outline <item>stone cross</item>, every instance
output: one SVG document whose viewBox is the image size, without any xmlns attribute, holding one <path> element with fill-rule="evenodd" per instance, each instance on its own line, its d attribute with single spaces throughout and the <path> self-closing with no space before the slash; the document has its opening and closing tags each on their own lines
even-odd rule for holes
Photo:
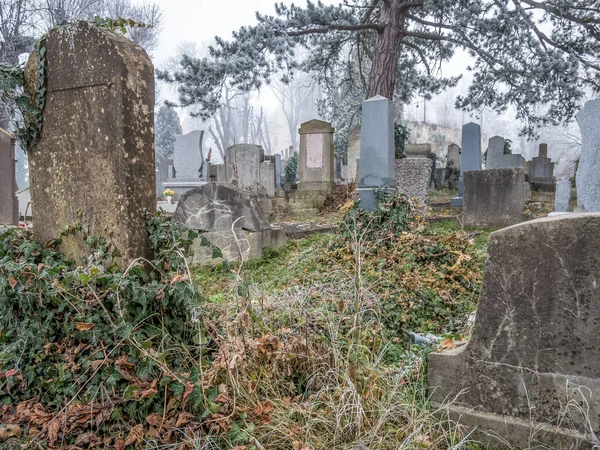
<svg viewBox="0 0 600 450">
<path fill-rule="evenodd" d="M 576 176 L 576 181 L 579 206 L 590 212 L 600 212 L 600 102 L 600 97 L 586 102 L 582 111 L 578 114 L 577 119 L 581 131 L 582 139 L 582 149 Z"/>
<path fill-rule="evenodd" d="M 13 136 L 0 128 L 0 225 L 18 225 L 19 213 L 19 204 L 16 196 L 17 188 L 15 169 L 15 141 Z"/>
<path fill-rule="evenodd" d="M 46 105 L 43 114 L 43 131 L 37 144 L 28 150 L 32 200 L 34 204 L 33 231 L 35 238 L 42 243 L 58 238 L 68 226 L 74 229 L 63 238 L 62 249 L 78 262 L 84 262 L 89 253 L 84 233 L 76 232 L 78 225 L 85 226 L 91 235 L 103 236 L 113 244 L 120 255 L 120 263 L 127 264 L 139 257 L 152 258 L 143 210 L 155 212 L 154 113 L 155 94 L 153 66 L 145 51 L 125 37 L 85 22 L 78 23 L 54 28 L 48 33 L 46 43 Z M 38 88 L 37 53 L 32 53 L 26 67 L 26 90 L 30 96 L 35 96 Z"/>
<path fill-rule="evenodd" d="M 394 188 L 395 182 L 394 108 L 392 101 L 382 96 L 375 96 L 363 102 L 360 141 L 360 170 L 358 176 L 358 190 L 361 208 L 371 210 L 375 208 L 376 202 L 374 193 L 376 189 Z"/>
</svg>

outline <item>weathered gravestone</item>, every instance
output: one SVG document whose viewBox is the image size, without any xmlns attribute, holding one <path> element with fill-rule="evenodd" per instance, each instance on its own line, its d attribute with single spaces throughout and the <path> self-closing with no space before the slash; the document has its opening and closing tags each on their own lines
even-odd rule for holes
<svg viewBox="0 0 600 450">
<path fill-rule="evenodd" d="M 270 161 L 266 161 L 263 148 L 257 145 L 249 144 L 237 144 L 229 147 L 226 151 L 225 162 L 225 181 L 242 189 L 250 191 L 257 195 L 272 198 L 274 197 L 275 189 L 275 167 Z"/>
<path fill-rule="evenodd" d="M 417 144 L 405 144 L 405 153 L 407 158 L 427 158 L 432 152 L 432 148 L 431 144 L 427 143 L 421 143 Z"/>
<path fill-rule="evenodd" d="M 348 147 L 347 151 L 348 155 L 348 178 L 350 182 L 357 182 L 358 178 L 358 161 L 360 157 L 361 125 L 356 125 L 358 126 L 353 127 L 350 133 L 348 141 Z"/>
<path fill-rule="evenodd" d="M 476 427 L 473 438 L 485 442 L 491 448 L 591 448 L 591 432 L 600 432 L 600 347 L 597 343 L 600 320 L 600 284 L 597 277 L 600 272 L 600 239 L 589 238 L 600 235 L 600 213 L 572 214 L 535 220 L 495 232 L 490 235 L 482 287 L 473 334 L 468 344 L 453 350 L 430 354 L 428 358 L 428 378 L 431 400 L 436 406 L 449 402 L 447 408 L 451 418 L 472 429 Z"/>
<path fill-rule="evenodd" d="M 163 159 L 158 165 L 156 172 L 156 197 L 163 197 L 164 188 L 163 184 L 168 181 L 169 175 L 169 167 L 173 166 L 173 159 Z"/>
<path fill-rule="evenodd" d="M 210 183 L 184 193 L 178 203 L 174 218 L 183 223 L 186 227 L 203 232 L 202 236 L 195 241 L 193 261 L 201 263 L 210 262 L 212 258 L 212 249 L 201 245 L 203 237 L 221 250 L 225 259 L 230 260 L 256 258 L 261 256 L 263 247 L 278 247 L 286 242 L 285 234 L 281 231 L 273 230 L 256 196 L 250 192 L 228 184 Z"/>
<path fill-rule="evenodd" d="M 366 210 L 372 210 L 376 207 L 375 190 L 380 189 L 392 188 L 395 184 L 395 152 L 394 129 L 394 110 L 393 103 L 388 99 L 382 96 L 375 96 L 363 102 L 361 126 L 360 163 L 358 178 L 358 191 L 360 198 L 360 207 Z"/>
<path fill-rule="evenodd" d="M 520 154 L 504 154 L 506 140 L 500 136 L 495 136 L 489 139 L 487 154 L 486 167 L 488 169 L 519 168 L 524 168 L 526 161 L 524 157 Z"/>
<path fill-rule="evenodd" d="M 405 195 L 411 199 L 416 198 L 419 205 L 421 205 L 425 208 L 428 204 L 429 198 L 429 192 L 432 169 L 432 160 L 428 158 L 409 158 L 395 159 L 396 182 L 396 186 L 399 192 Z"/>
<path fill-rule="evenodd" d="M 173 164 L 167 180 L 163 184 L 163 189 L 172 189 L 175 193 L 175 200 L 178 200 L 182 194 L 193 188 L 201 186 L 207 182 L 204 171 L 209 168 L 205 161 L 203 150 L 203 145 L 204 131 L 200 130 L 195 130 L 183 135 L 177 136 L 174 145 Z"/>
<path fill-rule="evenodd" d="M 275 185 L 275 189 L 281 189 L 282 187 L 282 163 L 281 156 L 280 154 L 276 154 L 274 158 L 274 167 Z"/>
<path fill-rule="evenodd" d="M 501 227 L 513 225 L 522 222 L 525 204 L 524 179 L 524 169 L 494 169 L 490 170 L 468 171 L 464 174 L 465 189 L 463 213 L 463 224 L 471 226 L 494 226 Z"/>
<path fill-rule="evenodd" d="M 590 212 L 596 212 L 600 211 L 600 107 L 600 98 L 587 101 L 582 111 L 578 114 L 577 119 L 581 131 L 582 139 L 582 149 L 576 176 L 576 181 L 578 201 L 579 206 Z"/>
<path fill-rule="evenodd" d="M 459 207 L 463 206 L 464 186 L 464 173 L 467 171 L 481 170 L 481 131 L 479 125 L 471 122 L 463 126 L 462 131 L 462 142 L 461 161 L 460 174 L 458 182 L 458 197 L 451 199 L 451 205 Z"/>
<path fill-rule="evenodd" d="M 0 128 L 0 225 L 18 225 L 19 213 L 19 203 L 16 195 L 17 187 L 15 169 L 15 142 L 13 136 Z"/>
<path fill-rule="evenodd" d="M 443 184 L 445 188 L 452 189 L 457 189 L 461 166 L 460 161 L 461 148 L 456 144 L 452 144 L 448 146 L 446 165 L 444 176 L 444 180 Z"/>
<path fill-rule="evenodd" d="M 79 224 L 88 227 L 89 233 L 107 238 L 121 255 L 121 262 L 126 263 L 138 257 L 151 257 L 143 209 L 153 212 L 155 207 L 154 118 L 154 73 L 152 64 L 145 51 L 125 37 L 83 22 L 51 29 L 46 40 L 46 105 L 43 114 L 43 127 L 39 141 L 28 151 L 32 200 L 35 205 L 33 228 L 35 238 L 41 242 L 58 238 L 65 229 Z M 84 235 L 75 231 L 67 234 L 62 242 L 64 251 L 78 260 L 89 254 Z M 26 68 L 26 89 L 30 96 L 35 96 L 38 88 L 38 54 L 32 53 Z"/>
<path fill-rule="evenodd" d="M 333 189 L 334 185 L 334 148 L 333 137 L 335 130 L 330 123 L 318 120 L 312 120 L 301 125 L 299 130 L 300 138 L 300 146 L 298 167 L 299 175 L 298 189 L 305 190 L 325 191 Z"/>
<path fill-rule="evenodd" d="M 551 159 L 547 157 L 547 144 L 540 144 L 538 156 L 533 158 L 528 164 L 528 176 L 529 182 L 533 189 L 550 191 L 554 189 L 554 180 L 553 176 L 554 170 L 554 163 Z"/>
<path fill-rule="evenodd" d="M 560 180 L 556 182 L 555 199 L 555 212 L 568 212 L 571 195 L 571 180 Z"/>
</svg>

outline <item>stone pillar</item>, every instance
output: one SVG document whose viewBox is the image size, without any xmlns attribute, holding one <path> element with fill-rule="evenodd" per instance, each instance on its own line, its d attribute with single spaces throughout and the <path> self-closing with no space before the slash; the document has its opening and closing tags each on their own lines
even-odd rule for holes
<svg viewBox="0 0 600 450">
<path fill-rule="evenodd" d="M 281 180 L 282 173 L 281 156 L 280 154 L 276 154 L 275 157 L 274 168 L 275 166 L 275 187 L 276 189 L 280 189 L 282 187 Z"/>
<path fill-rule="evenodd" d="M 32 200 L 35 206 L 33 229 L 35 238 L 43 243 L 56 238 L 68 227 L 84 226 L 90 235 L 103 236 L 114 245 L 120 256 L 119 263 L 126 264 L 139 257 L 152 258 L 143 210 L 155 212 L 154 111 L 154 73 L 153 66 L 145 51 L 123 36 L 83 22 L 57 27 L 48 33 L 46 43 L 46 105 L 43 115 L 43 128 L 40 139 L 28 152 Z M 64 236 L 62 249 L 78 262 L 84 262 L 89 253 L 84 232 L 73 231 Z M 26 90 L 32 97 L 37 91 L 37 53 L 30 56 L 26 69 Z"/>
<path fill-rule="evenodd" d="M 578 114 L 577 119 L 581 131 L 582 139 L 582 148 L 581 155 L 576 176 L 576 182 L 578 198 L 578 205 L 589 212 L 600 212 L 600 206 L 600 107 L 600 98 L 588 101 L 582 111 Z"/>
<path fill-rule="evenodd" d="M 358 177 L 358 190 L 361 208 L 368 210 L 374 209 L 376 205 L 374 190 L 381 188 L 393 188 L 395 184 L 395 156 L 394 133 L 394 110 L 392 101 L 382 96 L 376 96 L 363 102 L 361 128 L 360 159 L 360 171 Z"/>
<path fill-rule="evenodd" d="M 451 206 L 462 207 L 463 203 L 464 189 L 464 180 L 463 175 L 465 171 L 481 170 L 481 133 L 480 126 L 477 124 L 472 122 L 463 126 L 462 133 L 462 141 L 461 162 L 460 175 L 458 183 L 458 197 L 451 199 Z"/>
<path fill-rule="evenodd" d="M 335 129 L 331 127 L 330 123 L 317 120 L 312 120 L 301 125 L 299 130 L 300 138 L 299 167 L 299 177 L 298 190 L 331 190 L 334 185 L 334 151 L 333 136 Z"/>
<path fill-rule="evenodd" d="M 16 196 L 17 186 L 16 180 L 15 153 L 15 141 L 13 136 L 0 128 L 0 225 L 18 225 L 19 213 L 19 204 Z"/>
<path fill-rule="evenodd" d="M 452 144 L 448 146 L 446 165 L 443 186 L 449 189 L 458 189 L 458 181 L 460 173 L 460 158 L 461 148 L 456 144 Z"/>
<path fill-rule="evenodd" d="M 571 195 L 571 184 L 570 180 L 561 180 L 556 182 L 555 199 L 555 212 L 568 212 Z"/>
<path fill-rule="evenodd" d="M 361 129 L 360 125 L 354 126 L 351 131 L 349 136 L 347 152 L 348 158 L 348 181 L 357 183 L 358 178 L 358 163 L 360 156 L 360 151 Z"/>
</svg>

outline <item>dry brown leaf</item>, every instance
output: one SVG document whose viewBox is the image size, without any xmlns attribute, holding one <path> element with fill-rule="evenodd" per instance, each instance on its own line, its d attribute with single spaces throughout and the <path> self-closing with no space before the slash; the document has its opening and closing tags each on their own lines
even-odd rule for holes
<svg viewBox="0 0 600 450">
<path fill-rule="evenodd" d="M 22 430 L 18 425 L 8 424 L 0 424 L 0 441 L 5 441 L 11 438 L 20 438 L 22 434 Z"/>
<path fill-rule="evenodd" d="M 10 275 L 8 279 L 9 284 L 12 290 L 13 289 L 14 289 L 17 283 L 17 280 L 12 276 L 14 275 Z"/>
<path fill-rule="evenodd" d="M 124 450 L 126 445 L 124 440 L 120 439 L 117 439 L 119 440 L 116 440 L 114 445 L 113 448 L 115 450 Z"/>
<path fill-rule="evenodd" d="M 11 369 L 6 372 L 5 375 L 7 377 L 15 376 L 19 374 L 19 369 Z"/>
<path fill-rule="evenodd" d="M 456 346 L 453 339 L 449 338 L 445 338 L 440 344 L 443 349 L 455 349 L 456 347 Z"/>
<path fill-rule="evenodd" d="M 60 420 L 57 418 L 53 419 L 48 426 L 48 444 L 51 448 L 53 446 L 54 442 L 56 442 L 60 428 Z"/>
<path fill-rule="evenodd" d="M 161 415 L 157 414 L 149 414 L 145 419 L 149 424 L 155 427 L 160 428 L 161 428 L 162 422 L 163 422 L 163 418 Z"/>
<path fill-rule="evenodd" d="M 144 435 L 144 431 L 143 426 L 142 424 L 138 424 L 132 428 L 128 437 L 126 441 L 125 442 L 125 446 L 132 445 L 136 443 L 141 441 Z"/>
<path fill-rule="evenodd" d="M 182 406 L 185 406 L 187 399 L 191 394 L 192 393 L 194 388 L 194 384 L 190 382 L 187 382 L 185 386 L 185 387 L 182 399 Z"/>
<path fill-rule="evenodd" d="M 90 323 L 78 322 L 76 322 L 75 327 L 78 331 L 88 331 L 94 328 L 95 325 Z"/>
</svg>

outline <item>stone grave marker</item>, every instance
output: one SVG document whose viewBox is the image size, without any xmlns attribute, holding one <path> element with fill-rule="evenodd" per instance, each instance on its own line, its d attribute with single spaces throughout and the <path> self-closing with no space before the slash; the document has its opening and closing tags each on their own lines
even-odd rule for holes
<svg viewBox="0 0 600 450">
<path fill-rule="evenodd" d="M 571 195 L 571 180 L 560 180 L 556 182 L 555 199 L 555 212 L 568 212 Z"/>
<path fill-rule="evenodd" d="M 265 160 L 264 150 L 260 146 L 251 144 L 237 144 L 229 147 L 226 151 L 225 162 L 225 182 L 246 190 L 250 191 L 258 195 L 271 198 L 274 197 L 275 185 L 275 171 L 274 164 Z"/>
<path fill-rule="evenodd" d="M 302 124 L 299 130 L 300 138 L 299 164 L 298 168 L 299 172 L 298 190 L 308 190 L 325 191 L 333 189 L 334 183 L 334 150 L 333 137 L 335 130 L 330 123 L 318 120 L 312 120 Z"/>
<path fill-rule="evenodd" d="M 587 102 L 582 110 L 577 116 L 577 120 L 581 131 L 582 139 L 582 150 L 576 177 L 576 181 L 578 200 L 579 206 L 590 212 L 600 212 L 600 102 L 600 97 Z"/>
<path fill-rule="evenodd" d="M 446 164 L 446 169 L 445 167 L 443 186 L 449 189 L 458 189 L 458 181 L 460 174 L 460 166 L 461 168 L 460 160 L 461 148 L 456 144 L 452 144 L 448 146 Z"/>
<path fill-rule="evenodd" d="M 348 155 L 348 180 L 351 182 L 356 182 L 358 179 L 358 161 L 360 157 L 361 125 L 355 125 L 350 132 L 348 143 L 348 147 L 347 151 Z"/>
<path fill-rule="evenodd" d="M 156 193 L 157 197 L 163 197 L 164 188 L 163 185 L 168 180 L 169 176 L 169 167 L 173 165 L 173 159 L 163 159 L 158 165 L 156 173 Z"/>
<path fill-rule="evenodd" d="M 363 102 L 361 126 L 360 157 L 360 170 L 358 180 L 358 190 L 361 208 L 368 210 L 374 209 L 376 205 L 374 190 L 382 188 L 392 188 L 395 184 L 395 153 L 394 130 L 394 109 L 392 101 L 382 96 L 375 96 Z"/>
<path fill-rule="evenodd" d="M 177 201 L 183 193 L 193 188 L 201 186 L 208 181 L 209 175 L 206 171 L 209 170 L 209 165 L 205 163 L 203 148 L 204 131 L 200 130 L 195 130 L 183 135 L 177 136 L 174 145 L 173 165 L 172 170 L 167 179 L 163 184 L 163 189 L 172 189 L 175 193 L 175 200 Z"/>
<path fill-rule="evenodd" d="M 523 221 L 523 213 L 525 205 L 524 176 L 524 169 L 516 169 L 496 169 L 465 172 L 464 177 L 465 189 L 463 213 L 463 224 L 470 226 L 490 226 L 503 227 L 513 225 Z"/>
<path fill-rule="evenodd" d="M 540 144 L 538 156 L 533 158 L 528 164 L 528 179 L 533 189 L 542 190 L 548 190 L 550 191 L 554 189 L 554 180 L 553 176 L 554 168 L 554 163 L 551 159 L 547 157 L 547 144 Z"/>
<path fill-rule="evenodd" d="M 431 159 L 422 157 L 410 158 L 395 159 L 396 182 L 396 186 L 399 192 L 406 195 L 411 199 L 416 198 L 419 205 L 423 205 L 424 211 L 427 206 L 429 201 L 429 192 L 431 177 L 433 163 Z"/>
<path fill-rule="evenodd" d="M 281 155 L 276 153 L 275 158 L 274 166 L 275 174 L 275 189 L 281 189 L 282 187 L 282 170 Z"/>
<path fill-rule="evenodd" d="M 600 235 L 600 213 L 563 215 L 531 221 L 494 232 L 490 235 L 482 287 L 472 336 L 467 345 L 428 355 L 428 379 L 430 398 L 435 408 L 447 403 L 443 409 L 445 416 L 474 431 L 472 438 L 484 442 L 490 448 L 593 448 L 591 432 L 600 430 L 600 348 L 597 344 L 600 319 L 600 284 L 597 277 L 600 272 L 600 240 L 589 237 Z"/>
<path fill-rule="evenodd" d="M 462 131 L 462 140 L 461 163 L 460 174 L 458 182 L 458 197 L 451 199 L 451 206 L 463 206 L 464 186 L 464 174 L 466 171 L 481 170 L 481 133 L 480 126 L 477 124 L 472 122 L 463 126 Z"/>
<path fill-rule="evenodd" d="M 4 130 L 0 128 L 0 225 L 18 225 L 19 217 L 19 203 L 16 194 L 18 189 L 16 180 L 15 141 L 13 136 Z"/>
<path fill-rule="evenodd" d="M 520 154 L 504 154 L 505 140 L 502 136 L 495 136 L 489 139 L 487 154 L 486 167 L 488 169 L 517 168 L 524 168 L 526 161 L 524 157 Z"/>
<path fill-rule="evenodd" d="M 43 114 L 43 128 L 40 139 L 34 147 L 28 150 L 32 201 L 35 206 L 33 229 L 35 238 L 43 243 L 59 237 L 66 228 L 81 224 L 87 226 L 91 235 L 103 236 L 113 244 L 120 255 L 120 262 L 126 264 L 138 257 L 152 258 L 142 209 L 155 212 L 154 111 L 154 68 L 145 51 L 125 37 L 85 22 L 53 28 L 46 37 L 46 105 Z M 63 250 L 80 263 L 89 253 L 84 234 L 74 231 L 63 237 Z M 26 91 L 33 96 L 38 90 L 37 54 L 32 53 L 26 66 Z"/>
</svg>

